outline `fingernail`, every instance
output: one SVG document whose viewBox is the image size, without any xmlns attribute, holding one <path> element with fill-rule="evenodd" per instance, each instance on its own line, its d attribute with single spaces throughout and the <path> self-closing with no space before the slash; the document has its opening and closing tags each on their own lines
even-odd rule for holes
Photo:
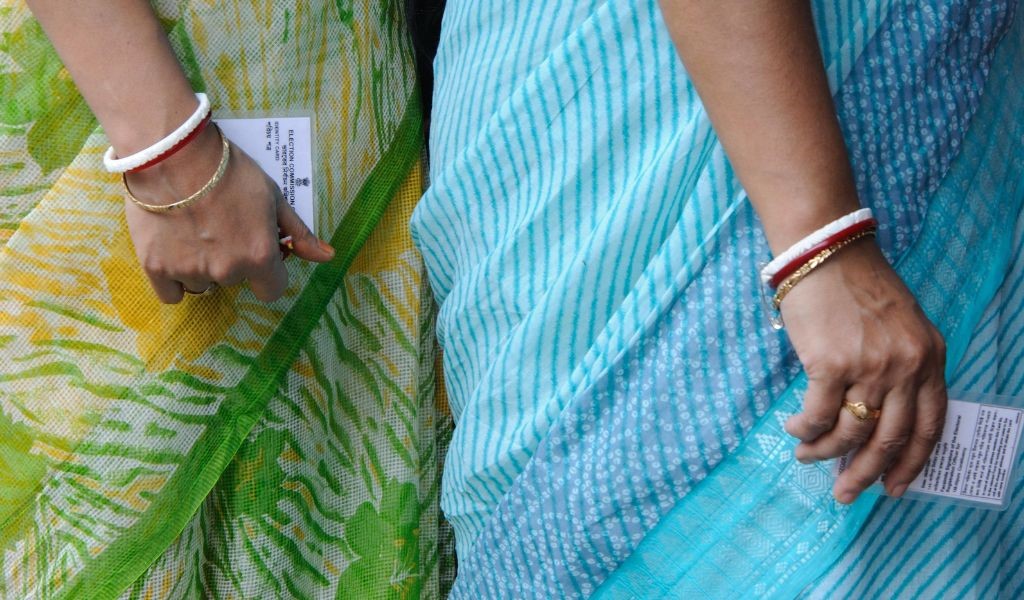
<svg viewBox="0 0 1024 600">
<path fill-rule="evenodd" d="M 836 493 L 834 491 L 834 496 L 837 501 L 843 504 L 849 504 L 853 502 L 854 498 L 854 494 L 847 491 Z"/>
<path fill-rule="evenodd" d="M 891 495 L 894 497 L 898 498 L 903 496 L 908 487 L 908 484 L 901 484 L 893 488 Z"/>
<path fill-rule="evenodd" d="M 335 253 L 335 250 L 330 244 L 323 240 L 319 240 L 319 247 L 323 252 L 332 256 L 333 257 Z"/>
</svg>

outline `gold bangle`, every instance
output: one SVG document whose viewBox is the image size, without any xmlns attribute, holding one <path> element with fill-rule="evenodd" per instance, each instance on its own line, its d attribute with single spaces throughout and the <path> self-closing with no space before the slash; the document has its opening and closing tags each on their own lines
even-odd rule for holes
<svg viewBox="0 0 1024 600">
<path fill-rule="evenodd" d="M 822 251 L 801 267 L 786 278 L 778 287 L 772 301 L 772 306 L 775 311 L 779 311 L 782 301 L 795 286 L 812 271 L 826 262 L 843 248 L 856 241 L 865 237 L 874 236 L 876 232 L 873 228 L 859 233 L 836 243 Z"/>
<path fill-rule="evenodd" d="M 122 175 L 122 181 L 128 198 L 138 207 L 152 213 L 162 214 L 190 206 L 194 204 L 209 194 L 223 178 L 227 169 L 230 157 L 230 143 L 217 126 L 218 132 L 222 140 L 223 148 L 221 160 L 215 172 L 209 181 L 199 190 L 185 199 L 166 205 L 156 205 L 144 203 L 133 195 L 129 187 L 125 174 Z"/>
</svg>

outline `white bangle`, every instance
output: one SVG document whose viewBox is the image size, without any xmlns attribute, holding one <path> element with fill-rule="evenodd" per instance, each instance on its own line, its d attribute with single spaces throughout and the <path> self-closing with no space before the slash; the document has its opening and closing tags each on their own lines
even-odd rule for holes
<svg viewBox="0 0 1024 600">
<path fill-rule="evenodd" d="M 849 227 L 873 219 L 872 211 L 868 208 L 863 208 L 838 219 L 815 231 L 793 245 L 781 254 L 776 257 L 763 268 L 760 273 L 762 284 L 766 286 L 779 270 L 792 261 L 830 237 Z"/>
<path fill-rule="evenodd" d="M 196 93 L 195 95 L 199 103 L 197 109 L 183 124 L 170 134 L 149 147 L 127 157 L 117 158 L 113 146 L 109 147 L 103 156 L 103 162 L 107 171 L 111 173 L 124 173 L 134 170 L 155 160 L 162 155 L 170 151 L 183 141 L 199 127 L 210 113 L 211 107 L 208 97 L 203 93 Z"/>
</svg>

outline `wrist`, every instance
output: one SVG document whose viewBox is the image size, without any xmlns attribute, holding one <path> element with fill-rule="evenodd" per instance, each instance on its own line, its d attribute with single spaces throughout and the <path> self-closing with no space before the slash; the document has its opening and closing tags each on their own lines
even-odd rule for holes
<svg viewBox="0 0 1024 600">
<path fill-rule="evenodd" d="M 822 292 L 822 287 L 835 291 L 848 290 L 852 293 L 860 294 L 871 289 L 878 281 L 889 281 L 889 275 L 896 275 L 880 248 L 873 237 L 866 237 L 853 242 L 814 272 L 808 275 L 804 282 L 794 287 L 792 292 L 782 306 L 791 305 L 794 298 L 805 298 L 810 301 L 814 297 L 828 305 L 828 299 Z"/>
<path fill-rule="evenodd" d="M 217 128 L 212 126 L 206 128 L 178 152 L 155 165 L 144 170 L 124 175 L 135 196 L 149 204 L 164 205 L 177 202 L 187 197 L 203 186 L 210 178 L 221 158 L 223 150 L 221 134 Z"/>
<path fill-rule="evenodd" d="M 847 196 L 836 202 L 825 205 L 811 200 L 798 203 L 799 208 L 784 218 L 775 220 L 771 223 L 764 222 L 765 234 L 773 255 L 777 256 L 804 238 L 828 224 L 860 209 L 861 207 L 855 195 Z"/>
<path fill-rule="evenodd" d="M 809 165 L 798 171 L 777 173 L 772 176 L 761 174 L 749 185 L 745 183 L 752 203 L 760 218 L 772 255 L 777 256 L 802 239 L 828 224 L 861 208 L 858 194 L 852 172 L 844 155 L 840 155 Z"/>
<path fill-rule="evenodd" d="M 869 209 L 864 208 L 853 211 L 833 220 L 797 241 L 772 259 L 760 272 L 760 278 L 766 301 L 770 298 L 770 318 L 773 326 L 778 329 L 783 326 L 779 313 L 782 302 L 792 289 L 807 276 L 824 265 L 845 249 L 865 238 L 874 237 L 878 225 Z"/>
<path fill-rule="evenodd" d="M 163 91 L 159 97 L 150 98 L 148 103 L 145 99 L 134 98 L 132 107 L 125 107 L 118 113 L 125 116 L 111 123 L 103 123 L 105 132 L 118 157 L 126 157 L 148 148 L 174 131 L 193 115 L 198 105 L 197 98 L 185 81 L 185 85 L 174 85 L 172 89 Z M 139 105 L 146 106 L 145 110 L 139 110 Z"/>
</svg>

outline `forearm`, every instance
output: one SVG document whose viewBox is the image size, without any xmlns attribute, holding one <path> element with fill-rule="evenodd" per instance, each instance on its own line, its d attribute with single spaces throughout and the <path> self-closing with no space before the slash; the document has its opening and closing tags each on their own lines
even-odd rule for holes
<svg viewBox="0 0 1024 600">
<path fill-rule="evenodd" d="M 807 0 L 661 0 L 664 16 L 678 50 L 728 156 L 763 223 L 770 246 L 777 253 L 824 224 L 859 207 L 849 161 L 834 110 Z"/>
<path fill-rule="evenodd" d="M 335 255 L 328 243 L 318 240 L 281 195 L 280 187 L 238 146 L 226 146 L 217 127 L 206 127 L 179 151 L 162 156 L 159 163 L 125 175 L 125 182 L 137 197 L 151 205 L 177 203 L 207 186 L 216 171 L 218 179 L 202 200 L 174 211 L 155 213 L 126 200 L 124 213 L 136 254 L 159 299 L 170 304 L 180 302 L 187 290 L 202 294 L 218 285 L 228 287 L 247 281 L 255 297 L 269 303 L 284 295 L 289 280 L 278 239 L 285 236 L 293 241 L 289 251 L 300 258 L 321 263 Z M 182 125 L 197 108 L 196 98 L 162 28 L 147 0 L 27 0 L 82 94 L 105 129 L 117 155 L 126 156 L 153 145 Z M 216 170 L 225 155 L 228 159 L 226 171 Z"/>
<path fill-rule="evenodd" d="M 183 123 L 196 108 L 194 94 L 148 1 L 138 0 L 26 0 L 29 6 L 49 37 L 76 84 L 103 127 L 118 155 L 123 156 L 139 151 L 165 136 Z"/>
</svg>

